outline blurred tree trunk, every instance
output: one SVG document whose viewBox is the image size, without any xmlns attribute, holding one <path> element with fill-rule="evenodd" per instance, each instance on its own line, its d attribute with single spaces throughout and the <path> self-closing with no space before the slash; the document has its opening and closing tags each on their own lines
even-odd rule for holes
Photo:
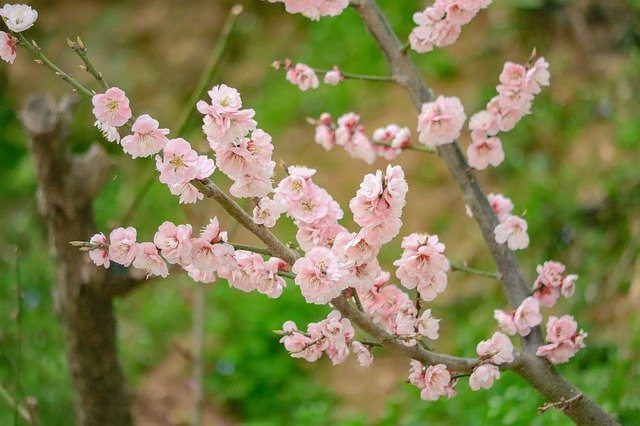
<svg viewBox="0 0 640 426">
<path fill-rule="evenodd" d="M 58 106 L 50 97 L 36 96 L 28 100 L 21 114 L 22 121 L 31 138 L 30 150 L 35 161 L 38 183 L 38 208 L 46 219 L 51 249 L 57 263 L 57 277 L 54 293 L 55 307 L 63 328 L 67 358 L 75 393 L 76 416 L 80 425 L 131 425 L 130 402 L 117 353 L 116 340 L 116 320 L 114 315 L 113 298 L 131 288 L 133 282 L 126 279 L 113 279 L 105 269 L 95 267 L 86 256 L 68 243 L 74 240 L 88 240 L 95 232 L 92 208 L 93 199 L 108 178 L 110 164 L 103 149 L 97 143 L 83 156 L 72 155 L 66 141 L 72 101 L 62 101 Z"/>
</svg>

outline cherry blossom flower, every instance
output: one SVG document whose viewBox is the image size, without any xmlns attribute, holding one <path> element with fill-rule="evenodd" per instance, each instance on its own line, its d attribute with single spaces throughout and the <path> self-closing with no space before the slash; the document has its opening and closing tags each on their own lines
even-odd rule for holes
<svg viewBox="0 0 640 426">
<path fill-rule="evenodd" d="M 332 127 L 332 120 L 331 115 L 327 113 L 322 113 L 315 130 L 315 139 L 316 143 L 322 146 L 325 150 L 329 151 L 336 144 L 336 139 L 335 132 Z"/>
<path fill-rule="evenodd" d="M 113 230 L 110 234 L 109 239 L 110 243 L 109 248 L 109 259 L 124 266 L 129 266 L 135 258 L 137 247 L 136 241 L 137 233 L 136 229 L 132 227 L 124 228 L 120 227 Z"/>
<path fill-rule="evenodd" d="M 498 218 L 501 223 L 511 216 L 514 206 L 513 202 L 508 198 L 501 194 L 489 193 L 487 197 L 489 202 L 491 206 Z"/>
<path fill-rule="evenodd" d="M 478 170 L 485 170 L 489 165 L 496 167 L 504 161 L 505 155 L 499 138 L 495 137 L 489 137 L 485 139 L 475 139 L 467 149 L 468 165 Z"/>
<path fill-rule="evenodd" d="M 262 197 L 253 211 L 253 219 L 255 223 L 262 224 L 266 227 L 273 227 L 280 216 L 285 210 L 284 210 L 283 206 L 267 197 Z"/>
<path fill-rule="evenodd" d="M 190 240 L 191 246 L 191 256 L 193 266 L 204 272 L 215 272 L 223 268 L 235 266 L 235 261 L 233 257 L 234 251 L 233 246 L 227 243 L 227 233 L 220 230 L 219 223 L 215 216 L 210 222 L 201 232 L 199 238 L 193 238 Z"/>
<path fill-rule="evenodd" d="M 513 335 L 517 333 L 517 328 L 515 323 L 514 318 L 513 312 L 509 313 L 502 310 L 494 310 L 494 317 L 498 323 L 499 326 L 503 332 L 509 335 Z"/>
<path fill-rule="evenodd" d="M 283 336 L 279 342 L 284 344 L 286 350 L 295 358 L 302 358 L 310 362 L 315 361 L 320 358 L 322 354 L 322 350 L 316 341 L 298 330 L 296 324 L 292 321 L 288 321 L 283 324 Z"/>
<path fill-rule="evenodd" d="M 156 157 L 156 167 L 160 173 L 160 182 L 170 185 L 185 183 L 190 181 L 196 178 L 198 174 L 198 165 L 200 160 L 196 151 L 192 149 L 190 144 L 185 140 L 181 138 L 172 139 L 164 146 L 162 159 L 158 154 Z"/>
<path fill-rule="evenodd" d="M 533 297 L 526 297 L 514 312 L 513 319 L 517 332 L 521 336 L 527 336 L 530 332 L 531 328 L 538 326 L 542 321 L 542 317 L 540 313 L 540 306 L 538 300 Z"/>
<path fill-rule="evenodd" d="M 575 282 L 579 276 L 573 274 L 565 276 L 566 267 L 562 263 L 553 261 L 547 261 L 542 265 L 538 265 L 536 269 L 538 274 L 533 286 L 534 296 L 543 306 L 550 307 L 554 305 L 561 294 L 566 298 L 572 296 L 575 290 Z"/>
<path fill-rule="evenodd" d="M 431 301 L 447 287 L 447 272 L 450 266 L 449 262 L 443 254 L 445 245 L 439 241 L 437 235 L 419 234 L 415 233 L 403 238 L 402 245 L 404 251 L 400 259 L 395 261 L 393 265 L 398 266 L 396 274 L 403 286 L 410 289 L 417 288 L 421 298 L 426 301 Z"/>
<path fill-rule="evenodd" d="M 388 161 L 393 160 L 399 156 L 404 148 L 407 148 L 411 143 L 411 133 L 408 127 L 401 127 L 395 124 L 391 124 L 383 128 L 379 128 L 374 131 L 372 139 L 374 143 L 376 154 Z"/>
<path fill-rule="evenodd" d="M 308 18 L 314 20 L 318 20 L 322 17 L 327 16 L 335 16 L 340 15 L 349 4 L 349 0 L 267 0 L 273 3 L 280 2 L 285 4 L 285 10 L 289 13 L 294 14 L 299 13 Z"/>
<path fill-rule="evenodd" d="M 481 388 L 488 389 L 492 386 L 494 381 L 500 378 L 500 373 L 498 367 L 494 365 L 489 363 L 490 364 L 483 364 L 475 368 L 469 378 L 469 384 L 471 389 L 475 391 L 479 390 Z"/>
<path fill-rule="evenodd" d="M 319 81 L 317 76 L 314 70 L 310 67 L 302 63 L 298 63 L 293 67 L 288 69 L 286 75 L 287 80 L 293 84 L 298 86 L 301 91 L 306 91 L 310 89 L 317 89 L 319 85 Z"/>
<path fill-rule="evenodd" d="M 216 273 L 209 271 L 201 271 L 191 264 L 184 267 L 185 271 L 187 271 L 188 275 L 196 282 L 203 283 L 211 283 L 215 282 L 216 278 Z"/>
<path fill-rule="evenodd" d="M 495 240 L 498 244 L 503 244 L 506 242 L 510 250 L 515 250 L 527 248 L 529 244 L 529 237 L 527 231 L 527 222 L 519 216 L 509 216 L 506 220 L 498 225 L 494 230 Z"/>
<path fill-rule="evenodd" d="M 571 315 L 565 315 L 559 318 L 554 316 L 549 317 L 546 328 L 547 333 L 546 338 L 548 344 L 539 347 L 536 352 L 537 356 L 545 357 L 551 362 L 555 364 L 568 362 L 567 361 L 576 354 L 579 349 L 584 348 L 584 340 L 588 334 L 581 330 L 577 332 L 577 324 Z"/>
<path fill-rule="evenodd" d="M 117 127 L 97 121 L 93 124 L 100 132 L 107 141 L 119 143 L 121 138 L 119 133 Z"/>
<path fill-rule="evenodd" d="M 340 83 L 344 78 L 340 70 L 337 66 L 334 66 L 333 69 L 327 72 L 324 77 L 324 82 L 325 84 L 334 86 Z"/>
<path fill-rule="evenodd" d="M 179 264 L 185 266 L 191 263 L 191 245 L 190 240 L 192 236 L 192 227 L 190 224 L 176 225 L 166 220 L 158 229 L 154 237 L 153 241 L 157 248 L 161 250 L 162 255 L 170 264 Z"/>
<path fill-rule="evenodd" d="M 123 125 L 131 118 L 132 114 L 129 105 L 129 100 L 126 96 L 124 91 L 117 87 L 112 87 L 102 94 L 97 94 L 92 97 L 93 109 L 93 113 L 97 120 L 101 122 L 112 126 L 119 127 Z"/>
<path fill-rule="evenodd" d="M 9 29 L 14 32 L 21 32 L 33 26 L 38 16 L 38 12 L 30 7 L 31 6 L 20 4 L 5 4 L 0 10 L 0 17 L 2 17 Z"/>
<path fill-rule="evenodd" d="M 427 337 L 432 340 L 435 340 L 439 338 L 438 329 L 439 331 L 439 322 L 440 320 L 431 315 L 431 309 L 426 309 L 422 314 L 416 321 L 415 325 L 418 335 Z"/>
<path fill-rule="evenodd" d="M 409 378 L 409 382 L 421 389 L 420 399 L 434 401 L 447 394 L 446 388 L 450 385 L 451 375 L 444 364 L 431 365 L 426 368 L 420 361 L 412 360 Z"/>
<path fill-rule="evenodd" d="M 328 315 L 326 319 L 317 324 L 317 329 L 324 337 L 323 349 L 334 365 L 342 363 L 345 361 L 350 352 L 349 349 L 352 343 L 355 331 L 349 319 L 343 317 L 339 311 L 335 310 Z M 310 325 L 309 330 L 313 336 L 312 325 Z"/>
<path fill-rule="evenodd" d="M 122 138 L 122 146 L 125 153 L 130 154 L 132 158 L 145 157 L 158 153 L 170 140 L 165 136 L 169 133 L 169 129 L 159 129 L 159 122 L 146 114 L 138 117 L 132 127 L 133 134 Z"/>
<path fill-rule="evenodd" d="M 369 347 L 365 345 L 358 341 L 353 341 L 351 345 L 351 349 L 357 357 L 358 363 L 363 367 L 369 367 L 372 363 L 374 359 Z"/>
<path fill-rule="evenodd" d="M 276 257 L 272 257 L 263 263 L 262 264 L 262 268 L 259 269 L 256 278 L 256 290 L 262 294 L 264 294 L 271 298 L 278 298 L 286 287 L 286 282 L 283 277 L 279 276 L 278 272 L 287 270 L 288 266 L 284 261 Z"/>
<path fill-rule="evenodd" d="M 105 248 L 99 248 L 93 249 L 89 251 L 89 256 L 94 263 L 98 266 L 103 266 L 108 269 L 110 265 L 109 254 L 109 250 L 106 246 Z M 91 237 L 90 242 L 91 244 L 100 245 L 108 245 L 108 241 L 103 233 L 98 233 Z"/>
<path fill-rule="evenodd" d="M 500 332 L 495 332 L 492 337 L 488 340 L 481 341 L 477 346 L 477 352 L 478 356 L 489 361 L 494 364 L 499 365 L 505 363 L 513 362 L 514 358 L 514 348 L 508 336 Z"/>
<path fill-rule="evenodd" d="M 431 148 L 445 144 L 451 143 L 460 136 L 460 132 L 466 118 L 463 107 L 459 99 L 455 97 L 449 97 L 439 96 L 435 101 L 423 104 L 421 113 L 418 119 L 419 142 Z"/>
<path fill-rule="evenodd" d="M 15 37 L 10 34 L 0 31 L 0 59 L 4 60 L 12 65 L 17 55 L 17 49 L 18 41 Z"/>
<path fill-rule="evenodd" d="M 327 303 L 332 299 L 338 296 L 346 286 L 342 279 L 346 275 L 346 271 L 342 268 L 338 257 L 332 250 L 322 247 L 315 247 L 306 253 L 305 256 L 297 260 L 291 270 L 296 274 L 295 283 L 299 286 L 304 297 L 308 303 L 321 304 Z"/>
<path fill-rule="evenodd" d="M 160 256 L 156 247 L 152 242 L 145 242 L 137 245 L 137 249 L 135 258 L 132 263 L 134 267 L 143 271 L 147 274 L 147 277 L 154 275 L 155 276 L 168 277 L 169 272 L 165 262 Z"/>
</svg>

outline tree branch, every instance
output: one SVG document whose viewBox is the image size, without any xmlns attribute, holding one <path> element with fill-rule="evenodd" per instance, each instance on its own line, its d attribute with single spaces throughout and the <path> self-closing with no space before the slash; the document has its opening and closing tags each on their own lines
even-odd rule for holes
<svg viewBox="0 0 640 426">
<path fill-rule="evenodd" d="M 438 153 L 445 162 L 451 174 L 461 190 L 464 201 L 470 208 L 502 277 L 501 282 L 511 306 L 515 309 L 530 293 L 528 287 L 521 274 L 514 254 L 507 247 L 496 243 L 493 231 L 499 222 L 478 182 L 474 171 L 468 164 L 457 142 L 438 147 Z M 366 27 L 376 40 L 387 59 L 398 84 L 407 91 L 417 111 L 420 111 L 423 103 L 431 101 L 435 98 L 433 91 L 426 86 L 418 70 L 374 0 L 350 0 L 352 4 L 360 15 Z M 582 392 L 559 376 L 545 359 L 535 356 L 535 351 L 542 343 L 542 335 L 539 327 L 535 327 L 527 337 L 521 339 L 523 351 L 517 370 L 534 388 L 553 401 L 569 400 Z M 601 408 L 586 396 L 566 408 L 565 413 L 579 424 L 606 425 L 618 423 Z"/>
</svg>

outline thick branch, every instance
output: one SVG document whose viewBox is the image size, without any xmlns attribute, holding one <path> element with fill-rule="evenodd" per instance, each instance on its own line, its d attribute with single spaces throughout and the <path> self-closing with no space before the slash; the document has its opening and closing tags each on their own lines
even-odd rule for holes
<svg viewBox="0 0 640 426">
<path fill-rule="evenodd" d="M 498 220 L 479 185 L 473 170 L 467 163 L 458 144 L 454 143 L 438 147 L 438 152 L 461 190 L 465 202 L 470 208 L 480 228 L 486 243 L 497 265 L 502 278 L 501 282 L 511 306 L 515 308 L 529 295 L 529 289 L 521 274 L 514 254 L 504 245 L 500 245 L 495 242 L 493 231 L 498 224 Z M 416 109 L 420 112 L 422 104 L 434 100 L 434 94 L 425 84 L 416 67 L 374 0 L 351 0 L 352 4 L 361 16 L 365 25 L 381 47 L 391 67 L 397 82 L 406 89 Z M 536 349 L 542 342 L 542 336 L 538 326 L 531 331 L 530 335 L 521 340 L 523 349 L 522 361 L 517 371 L 538 391 L 554 401 L 572 399 L 581 392 L 558 375 L 547 361 L 534 355 Z M 603 425 L 616 424 L 615 420 L 605 412 L 602 408 L 587 397 L 584 397 L 567 408 L 565 412 L 578 424 Z"/>
</svg>

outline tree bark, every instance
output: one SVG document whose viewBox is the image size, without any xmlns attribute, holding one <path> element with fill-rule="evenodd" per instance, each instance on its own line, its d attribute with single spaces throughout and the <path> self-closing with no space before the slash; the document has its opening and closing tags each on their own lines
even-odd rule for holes
<svg viewBox="0 0 640 426">
<path fill-rule="evenodd" d="M 58 105 L 48 96 L 34 96 L 28 100 L 20 116 L 31 138 L 30 150 L 35 161 L 38 183 L 38 208 L 46 219 L 51 249 L 57 262 L 57 280 L 53 291 L 55 308 L 62 326 L 68 363 L 75 393 L 76 416 L 79 425 L 132 425 L 129 396 L 125 389 L 125 381 L 118 358 L 116 340 L 116 321 L 114 313 L 113 298 L 128 282 L 110 287 L 114 280 L 106 269 L 94 267 L 89 259 L 68 243 L 74 240 L 89 240 L 95 230 L 92 208 L 93 199 L 109 175 L 110 165 L 103 149 L 96 144 L 83 156 L 72 155 L 66 143 L 68 123 L 70 119 L 71 101 L 63 101 Z"/>
</svg>

